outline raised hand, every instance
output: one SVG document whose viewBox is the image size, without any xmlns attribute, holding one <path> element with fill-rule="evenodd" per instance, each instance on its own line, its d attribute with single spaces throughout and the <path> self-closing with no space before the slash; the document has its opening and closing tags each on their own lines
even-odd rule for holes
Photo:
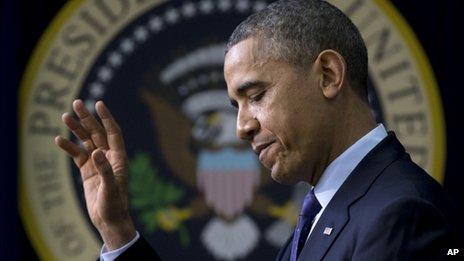
<svg viewBox="0 0 464 261">
<path fill-rule="evenodd" d="M 87 209 L 92 222 L 99 232 L 108 250 L 116 249 L 122 246 L 134 238 L 136 234 L 129 212 L 127 186 L 127 178 L 128 162 L 121 130 L 108 109 L 101 100 L 96 103 L 95 108 L 102 124 L 88 111 L 81 100 L 74 100 L 73 109 L 79 119 L 74 119 L 69 113 L 63 113 L 62 120 L 73 134 L 82 142 L 84 148 L 61 136 L 55 137 L 55 143 L 71 157 L 78 168 L 82 177 Z"/>
</svg>

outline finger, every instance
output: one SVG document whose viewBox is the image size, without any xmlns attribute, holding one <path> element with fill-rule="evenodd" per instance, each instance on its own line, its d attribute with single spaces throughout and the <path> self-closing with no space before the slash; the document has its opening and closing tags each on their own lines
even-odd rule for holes
<svg viewBox="0 0 464 261">
<path fill-rule="evenodd" d="M 68 113 L 64 113 L 62 116 L 62 120 L 68 128 L 83 144 L 86 149 L 89 153 L 93 151 L 96 147 L 93 142 L 91 138 L 89 133 L 85 130 L 81 124 L 77 121 Z"/>
<path fill-rule="evenodd" d="M 104 154 L 101 149 L 96 149 L 92 154 L 92 158 L 94 165 L 96 168 L 98 173 L 102 178 L 103 182 L 106 184 L 110 184 L 114 182 L 114 176 L 113 171 L 111 165 Z"/>
<path fill-rule="evenodd" d="M 125 151 L 124 143 L 121 130 L 111 113 L 104 103 L 101 101 L 96 102 L 96 109 L 97 113 L 101 119 L 103 125 L 106 131 L 107 135 L 109 148 L 116 151 Z"/>
<path fill-rule="evenodd" d="M 87 109 L 84 104 L 81 100 L 75 100 L 73 103 L 73 108 L 81 123 L 85 130 L 89 133 L 92 140 L 95 145 L 99 148 L 108 149 L 108 145 L 106 135 L 104 129 L 101 125 L 95 118 Z"/>
<path fill-rule="evenodd" d="M 82 150 L 79 146 L 72 142 L 60 136 L 56 136 L 54 142 L 55 140 L 55 143 L 71 157 L 72 157 L 75 163 L 79 168 L 86 162 L 88 158 L 88 154 Z"/>
</svg>

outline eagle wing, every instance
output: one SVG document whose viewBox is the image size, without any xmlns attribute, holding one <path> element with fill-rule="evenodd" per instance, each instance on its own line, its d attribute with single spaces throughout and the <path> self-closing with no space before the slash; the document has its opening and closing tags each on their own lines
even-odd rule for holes
<svg viewBox="0 0 464 261">
<path fill-rule="evenodd" d="M 191 134 L 192 124 L 189 119 L 165 100 L 157 96 L 150 91 L 145 89 L 140 89 L 139 94 L 140 98 L 149 108 L 156 130 L 155 135 L 163 155 L 174 175 L 182 181 L 192 187 L 196 187 L 196 166 L 197 162 L 196 155 L 190 150 L 188 146 L 191 140 Z"/>
</svg>

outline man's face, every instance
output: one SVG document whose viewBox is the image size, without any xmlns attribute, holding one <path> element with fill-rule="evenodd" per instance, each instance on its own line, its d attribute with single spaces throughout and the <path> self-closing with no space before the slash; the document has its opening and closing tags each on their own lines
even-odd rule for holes
<svg viewBox="0 0 464 261">
<path fill-rule="evenodd" d="M 310 182 L 319 162 L 326 149 L 324 143 L 327 135 L 324 131 L 326 119 L 325 101 L 321 92 L 318 87 L 320 80 L 318 72 L 312 66 L 299 72 L 287 62 L 262 59 L 262 50 L 259 42 L 252 38 L 240 42 L 230 49 L 225 58 L 224 73 L 228 88 L 228 93 L 232 103 L 238 108 L 237 123 L 237 137 L 249 141 L 263 165 L 271 170 L 272 178 L 280 183 L 293 184 L 299 181 L 306 181 Z"/>
</svg>

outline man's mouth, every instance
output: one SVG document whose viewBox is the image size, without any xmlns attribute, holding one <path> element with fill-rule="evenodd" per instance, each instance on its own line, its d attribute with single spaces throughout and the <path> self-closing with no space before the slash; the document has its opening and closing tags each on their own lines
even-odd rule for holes
<svg viewBox="0 0 464 261">
<path fill-rule="evenodd" d="M 256 146 L 253 146 L 253 149 L 255 152 L 259 157 L 260 161 L 262 160 L 262 156 L 267 148 L 276 141 L 274 141 L 273 139 L 273 141 L 262 143 Z"/>
</svg>

